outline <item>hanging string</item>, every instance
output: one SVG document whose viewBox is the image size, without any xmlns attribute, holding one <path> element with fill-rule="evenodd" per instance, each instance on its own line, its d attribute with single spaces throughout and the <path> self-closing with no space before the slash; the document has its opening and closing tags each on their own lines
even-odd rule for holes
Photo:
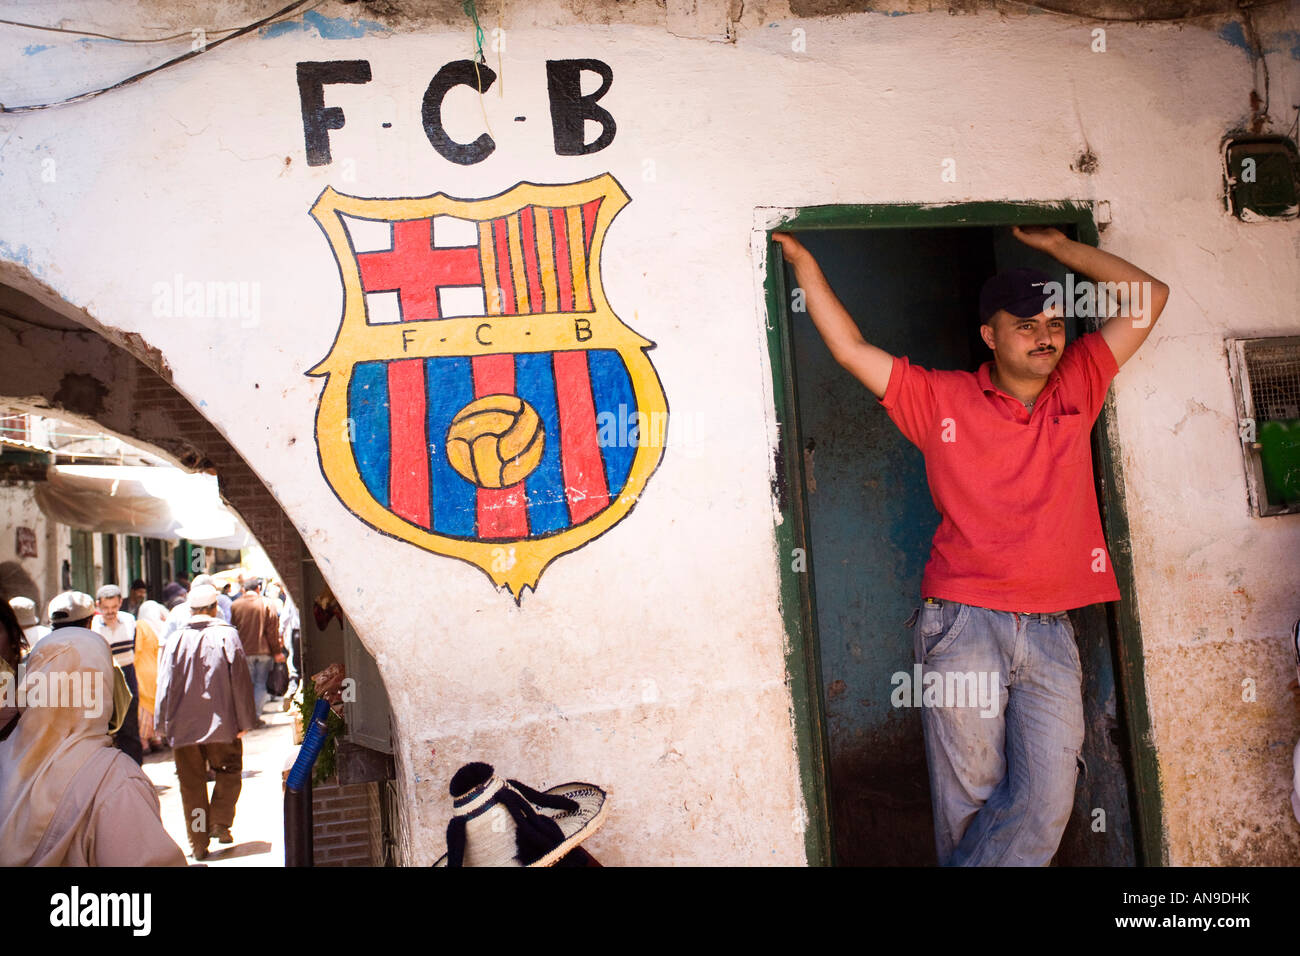
<svg viewBox="0 0 1300 956">
<path fill-rule="evenodd" d="M 498 7 L 498 17 L 496 37 L 496 50 L 498 57 L 499 98 L 504 99 L 504 69 L 502 55 L 505 44 L 505 30 L 503 25 L 504 9 L 506 5 L 506 0 L 500 0 Z"/>
<path fill-rule="evenodd" d="M 487 116 L 483 98 L 483 87 L 481 74 L 479 70 L 480 65 L 486 65 L 482 44 L 484 35 L 479 19 L 475 0 L 463 0 L 462 7 L 463 12 L 471 19 L 474 27 L 474 34 L 473 47 L 474 51 L 473 62 L 475 67 L 477 91 L 479 95 L 484 125 L 489 135 L 493 135 Z"/>
<path fill-rule="evenodd" d="M 475 0 L 463 0 L 462 7 L 463 12 L 471 19 L 475 29 L 474 43 L 476 64 L 485 62 L 482 46 L 484 34 L 478 16 Z"/>
</svg>

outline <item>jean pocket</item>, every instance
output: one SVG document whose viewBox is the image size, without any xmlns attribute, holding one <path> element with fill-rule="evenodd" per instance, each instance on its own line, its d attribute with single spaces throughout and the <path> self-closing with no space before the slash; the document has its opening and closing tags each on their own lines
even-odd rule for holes
<svg viewBox="0 0 1300 956">
<path fill-rule="evenodd" d="M 928 601 L 921 606 L 916 622 L 916 626 L 923 640 L 928 643 L 943 630 L 943 611 L 947 605 L 943 603 L 932 603 Z"/>
<path fill-rule="evenodd" d="M 1081 678 L 1082 674 L 1081 656 L 1075 631 L 1069 617 L 1061 617 L 1063 637 L 1066 649 L 1075 671 Z"/>
<path fill-rule="evenodd" d="M 921 663 L 943 653 L 954 643 L 964 627 L 972 609 L 967 605 L 949 601 L 945 601 L 938 605 L 924 605 L 918 623 L 918 646 L 921 651 Z"/>
</svg>

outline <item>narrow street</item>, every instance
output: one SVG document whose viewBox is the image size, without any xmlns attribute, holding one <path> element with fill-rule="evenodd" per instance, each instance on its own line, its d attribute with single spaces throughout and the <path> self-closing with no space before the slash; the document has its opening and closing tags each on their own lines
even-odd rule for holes
<svg viewBox="0 0 1300 956">
<path fill-rule="evenodd" d="M 267 702 L 262 718 L 268 726 L 247 733 L 244 737 L 243 783 L 232 828 L 233 844 L 224 845 L 214 840 L 209 844 L 209 857 L 200 865 L 282 867 L 284 863 L 282 770 L 293 748 L 292 712 L 280 712 L 278 700 Z M 194 865 L 185 831 L 185 819 L 171 750 L 145 755 L 143 769 L 153 782 L 161 804 L 161 819 L 170 836 L 187 855 L 187 861 Z"/>
</svg>

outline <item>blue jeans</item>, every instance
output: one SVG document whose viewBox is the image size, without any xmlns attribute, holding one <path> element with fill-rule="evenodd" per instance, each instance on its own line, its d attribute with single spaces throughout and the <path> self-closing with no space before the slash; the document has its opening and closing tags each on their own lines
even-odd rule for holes
<svg viewBox="0 0 1300 956">
<path fill-rule="evenodd" d="M 253 685 L 255 712 L 259 719 L 264 705 L 269 698 L 266 688 L 266 682 L 272 666 L 273 660 L 272 655 L 248 655 L 247 660 Z"/>
<path fill-rule="evenodd" d="M 934 817 L 936 847 L 940 866 L 1046 866 L 1054 856 L 1071 813 L 1084 732 L 1080 662 L 1072 626 L 1065 612 L 1050 614 L 997 611 L 949 601 L 926 601 L 916 615 L 913 649 L 926 686 L 973 688 L 985 680 L 998 699 L 990 706 L 977 704 L 921 706 Z"/>
</svg>

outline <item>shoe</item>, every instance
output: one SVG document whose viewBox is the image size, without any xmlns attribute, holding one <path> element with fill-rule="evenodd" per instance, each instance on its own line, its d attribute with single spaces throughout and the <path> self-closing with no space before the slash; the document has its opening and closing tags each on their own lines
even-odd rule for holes
<svg viewBox="0 0 1300 956">
<path fill-rule="evenodd" d="M 211 835 L 216 837 L 221 844 L 230 844 L 234 842 L 229 828 L 225 826 L 213 824 Z"/>
<path fill-rule="evenodd" d="M 208 857 L 209 853 L 207 846 L 193 846 L 191 853 L 192 858 L 198 861 L 203 861 Z"/>
</svg>

